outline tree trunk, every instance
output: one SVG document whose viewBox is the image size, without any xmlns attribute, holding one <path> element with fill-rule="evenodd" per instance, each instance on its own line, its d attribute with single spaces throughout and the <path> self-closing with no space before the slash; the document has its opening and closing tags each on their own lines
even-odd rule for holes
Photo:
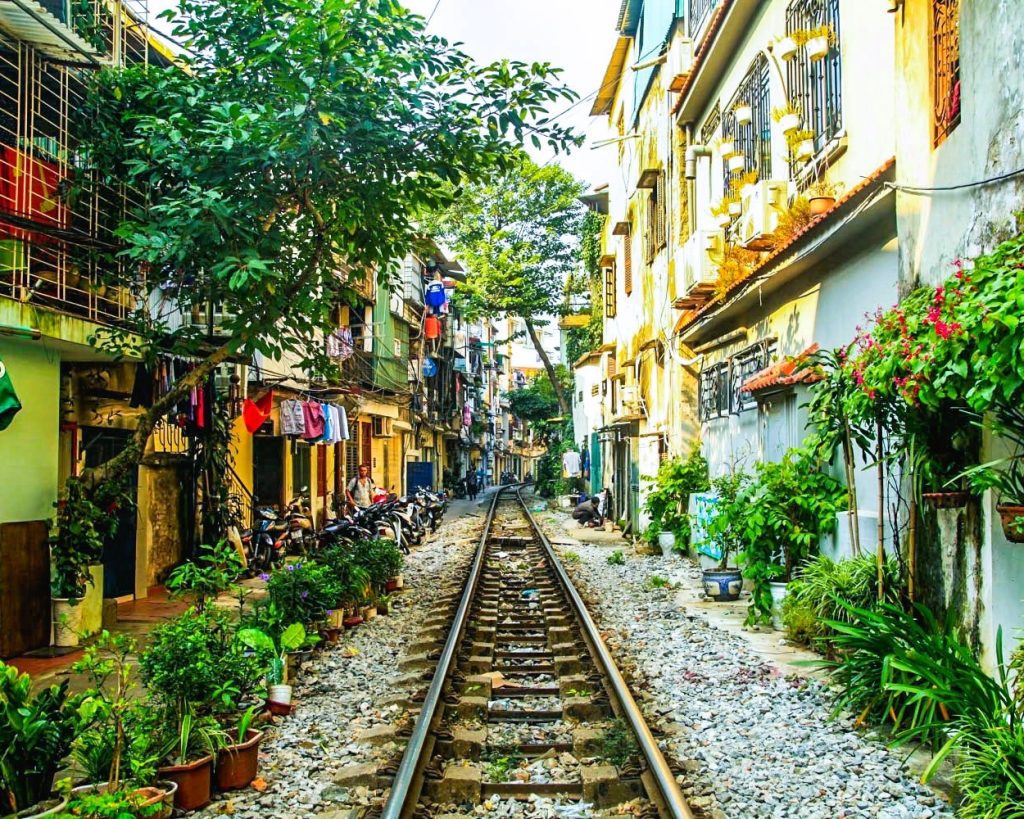
<svg viewBox="0 0 1024 819">
<path fill-rule="evenodd" d="M 572 409 L 568 401 L 561 383 L 547 353 L 542 346 L 540 338 L 531 320 L 524 317 L 524 322 L 532 342 L 544 366 L 557 398 L 561 414 L 565 417 L 571 417 Z"/>
<path fill-rule="evenodd" d="M 877 473 L 879 498 L 878 503 L 877 550 L 877 598 L 879 602 L 883 602 L 885 594 L 884 583 L 885 558 L 884 537 L 885 491 L 884 440 L 882 423 L 880 419 L 876 424 L 877 447 Z"/>
<path fill-rule="evenodd" d="M 852 435 L 848 418 L 844 420 L 844 438 L 843 442 L 849 500 L 851 547 L 852 557 L 859 557 L 861 553 L 859 522 L 859 508 L 856 481 L 855 465 L 854 460 L 855 456 L 852 441 Z"/>
</svg>

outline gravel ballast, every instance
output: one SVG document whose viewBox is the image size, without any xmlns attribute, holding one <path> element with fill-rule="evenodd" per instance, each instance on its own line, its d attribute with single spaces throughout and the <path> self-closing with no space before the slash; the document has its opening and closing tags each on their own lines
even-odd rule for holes
<svg viewBox="0 0 1024 819">
<path fill-rule="evenodd" d="M 678 589 L 700 589 L 700 569 L 677 556 L 642 556 L 627 548 L 625 565 L 608 565 L 609 547 L 583 544 L 554 547 L 560 553 L 573 552 L 580 556 L 564 562 L 621 667 L 628 668 L 634 692 L 649 721 L 665 730 L 664 748 L 686 771 L 679 779 L 692 806 L 708 817 L 735 819 L 769 817 L 919 819 L 954 816 L 950 806 L 903 768 L 901 755 L 855 729 L 851 718 L 830 719 L 829 689 L 819 680 L 785 674 L 774 664 L 763 660 L 743 637 L 714 626 L 681 605 Z M 549 537 L 562 529 L 567 517 L 559 513 L 555 519 L 544 515 Z M 647 583 L 654 574 L 668 579 L 675 588 L 650 589 Z"/>
</svg>

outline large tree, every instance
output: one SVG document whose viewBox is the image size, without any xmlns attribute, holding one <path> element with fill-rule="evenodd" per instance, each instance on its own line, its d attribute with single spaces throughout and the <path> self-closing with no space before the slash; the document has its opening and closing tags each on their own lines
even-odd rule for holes
<svg viewBox="0 0 1024 819">
<path fill-rule="evenodd" d="M 468 282 L 458 294 L 466 313 L 492 317 L 502 315 L 520 318 L 547 372 L 563 416 L 571 415 L 571 406 L 548 352 L 544 349 L 537 328 L 565 310 L 565 285 L 579 264 L 579 240 L 585 209 L 579 199 L 586 187 L 558 164 L 538 166 L 523 153 L 497 177 L 465 188 L 449 208 L 432 223 L 435 230 L 448 241 L 469 270 Z"/>
<path fill-rule="evenodd" d="M 155 423 L 222 362 L 249 359 L 257 350 L 273 358 L 287 351 L 316 371 L 329 371 L 321 352 L 321 332 L 330 329 L 332 307 L 350 298 L 355 277 L 376 274 L 409 251 L 425 213 L 449 205 L 453 189 L 482 182 L 505 170 L 525 137 L 539 138 L 558 151 L 573 141 L 571 132 L 547 118 L 546 107 L 573 96 L 550 65 L 507 61 L 481 66 L 440 37 L 426 34 L 424 22 L 392 0 L 181 0 L 176 10 L 164 13 L 186 50 L 182 67 L 113 67 L 98 72 L 76 121 L 82 160 L 76 195 L 87 195 L 93 185 L 138 188 L 137 204 L 111 224 L 121 244 L 105 258 L 103 283 L 135 293 L 139 307 L 124 326 L 103 335 L 97 343 L 112 353 L 151 359 L 168 350 L 198 363 L 140 418 L 133 442 L 103 473 L 122 472 L 139 458 Z M 211 303 L 227 317 L 215 344 L 200 328 L 181 324 L 180 314 L 203 313 Z M 150 288 L 161 285 L 163 312 L 154 309 Z"/>
</svg>

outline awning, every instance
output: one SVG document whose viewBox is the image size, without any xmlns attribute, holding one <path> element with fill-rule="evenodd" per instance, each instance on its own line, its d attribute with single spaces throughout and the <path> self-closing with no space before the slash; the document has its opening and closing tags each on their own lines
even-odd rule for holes
<svg viewBox="0 0 1024 819">
<path fill-rule="evenodd" d="M 1 0 L 0 5 L 0 26 L 16 38 L 32 45 L 48 56 L 64 61 L 87 64 L 101 64 L 101 52 L 35 0 Z"/>
<path fill-rule="evenodd" d="M 741 389 L 753 393 L 764 392 L 768 390 L 780 389 L 801 383 L 808 384 L 822 380 L 823 375 L 814 368 L 797 369 L 821 348 L 815 343 L 797 355 L 785 358 L 757 372 L 742 385 Z"/>
</svg>

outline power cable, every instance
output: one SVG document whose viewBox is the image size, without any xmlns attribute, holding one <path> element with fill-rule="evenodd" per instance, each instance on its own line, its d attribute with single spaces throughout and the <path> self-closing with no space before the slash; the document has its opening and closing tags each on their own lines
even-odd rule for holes
<svg viewBox="0 0 1024 819">
<path fill-rule="evenodd" d="M 440 6 L 441 0 L 436 0 L 433 8 L 431 12 L 427 18 L 424 30 L 429 26 L 437 11 L 439 6 Z"/>
<path fill-rule="evenodd" d="M 1016 170 L 978 181 L 945 186 L 930 187 L 906 185 L 886 182 L 885 187 L 912 195 L 927 195 L 931 193 L 948 192 L 984 186 L 1004 181 L 1024 174 L 1024 168 Z"/>
</svg>

